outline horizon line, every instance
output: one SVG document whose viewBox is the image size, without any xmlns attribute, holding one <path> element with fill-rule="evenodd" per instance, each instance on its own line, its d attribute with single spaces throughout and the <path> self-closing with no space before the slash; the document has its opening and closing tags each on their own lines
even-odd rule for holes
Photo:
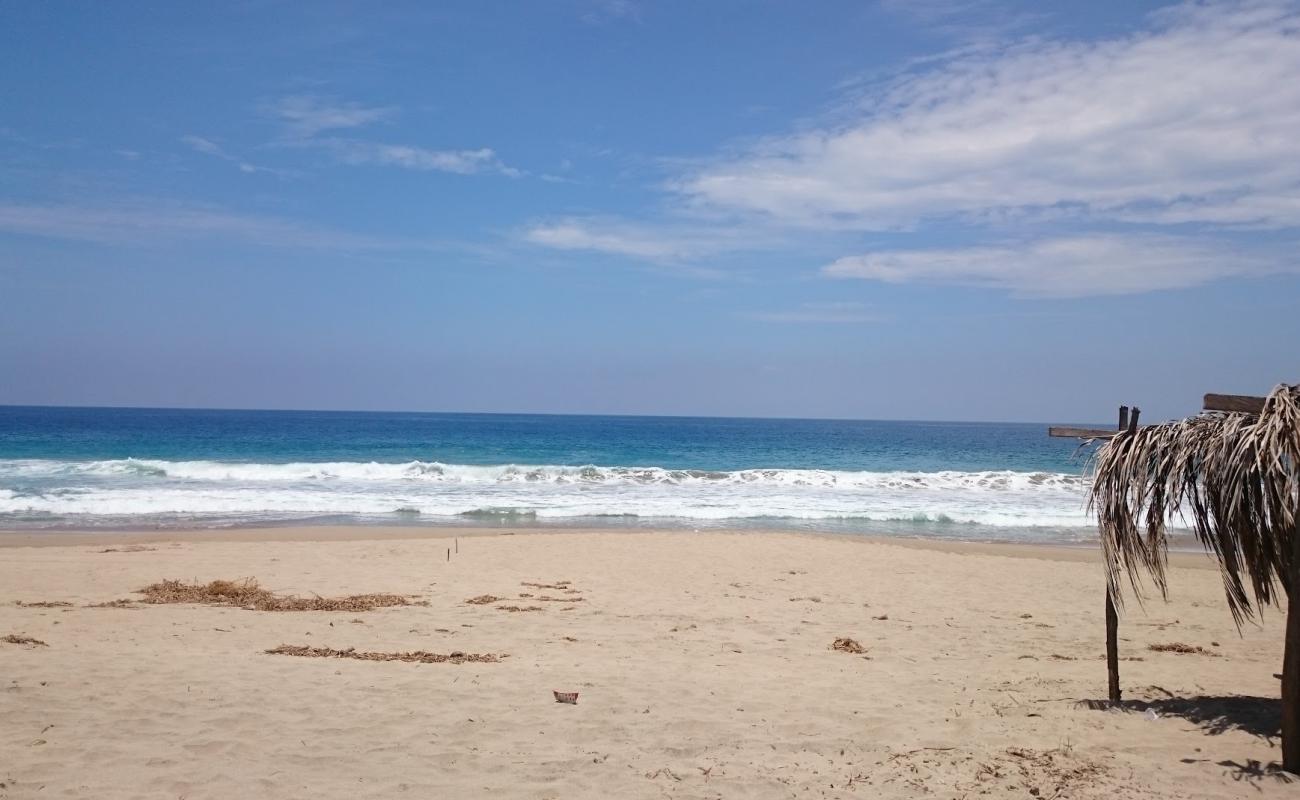
<svg viewBox="0 0 1300 800">
<path fill-rule="evenodd" d="M 663 414 L 513 411 L 473 411 L 315 408 L 269 408 L 202 406 L 79 405 L 28 403 L 0 403 L 0 409 L 24 408 L 29 409 L 159 411 L 357 414 L 429 414 L 475 416 L 587 417 L 637 419 L 700 419 L 831 422 L 888 422 L 911 423 L 1050 425 L 1081 424 L 1100 426 L 1104 424 L 1095 421 L 1067 420 L 993 420 L 918 418 L 907 419 L 895 418 L 775 416 L 708 414 Z"/>
</svg>

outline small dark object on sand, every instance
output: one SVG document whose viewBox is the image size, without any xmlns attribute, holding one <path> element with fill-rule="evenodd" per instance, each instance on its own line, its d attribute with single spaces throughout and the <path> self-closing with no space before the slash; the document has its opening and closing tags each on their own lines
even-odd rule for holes
<svg viewBox="0 0 1300 800">
<path fill-rule="evenodd" d="M 579 692 L 562 692 L 553 690 L 553 695 L 558 703 L 573 704 L 576 706 Z"/>
<path fill-rule="evenodd" d="M 34 638 L 20 635 L 10 634 L 0 638 L 1 641 L 13 644 L 36 646 L 49 646 L 44 642 Z"/>
<path fill-rule="evenodd" d="M 1163 644 L 1152 644 L 1148 646 L 1148 650 L 1159 652 L 1169 652 L 1181 654 L 1192 654 L 1214 656 L 1219 655 L 1202 647 L 1178 642 Z"/>
</svg>

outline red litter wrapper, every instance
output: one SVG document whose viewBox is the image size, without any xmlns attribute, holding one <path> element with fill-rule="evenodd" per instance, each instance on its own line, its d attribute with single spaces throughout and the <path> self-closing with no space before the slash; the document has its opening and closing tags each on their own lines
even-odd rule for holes
<svg viewBox="0 0 1300 800">
<path fill-rule="evenodd" d="M 577 704 L 578 692 L 562 692 L 553 690 L 553 694 L 557 702 L 569 704 Z"/>
</svg>

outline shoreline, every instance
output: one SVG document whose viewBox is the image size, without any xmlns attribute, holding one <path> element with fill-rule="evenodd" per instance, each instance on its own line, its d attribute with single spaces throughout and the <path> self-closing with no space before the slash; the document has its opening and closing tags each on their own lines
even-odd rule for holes
<svg viewBox="0 0 1300 800">
<path fill-rule="evenodd" d="M 412 541 L 519 536 L 563 536 L 589 534 L 624 536 L 682 535 L 756 537 L 789 536 L 819 540 L 826 539 L 876 545 L 891 545 L 915 550 L 1074 562 L 1100 562 L 1101 554 L 1097 543 L 976 541 L 927 537 L 761 528 L 713 528 L 696 531 L 682 528 L 521 527 L 515 529 L 466 526 L 287 525 L 266 527 L 135 530 L 66 530 L 50 531 L 0 530 L 0 549 L 31 547 L 82 547 L 90 545 L 136 545 L 182 543 L 224 543 Z M 1199 549 L 1170 549 L 1169 566 L 1196 569 L 1217 569 L 1216 563 Z"/>
</svg>

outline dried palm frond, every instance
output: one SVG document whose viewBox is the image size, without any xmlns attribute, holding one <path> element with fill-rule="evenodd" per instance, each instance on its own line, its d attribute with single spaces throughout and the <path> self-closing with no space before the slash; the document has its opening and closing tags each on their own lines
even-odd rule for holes
<svg viewBox="0 0 1300 800">
<path fill-rule="evenodd" d="M 1092 462 L 1093 481 L 1090 507 L 1097 513 L 1108 576 L 1108 589 L 1118 605 L 1121 601 L 1120 574 L 1125 572 L 1136 593 L 1142 572 L 1149 575 L 1162 594 L 1166 593 L 1167 526 L 1172 518 L 1189 521 L 1197 538 L 1219 563 L 1231 612 L 1239 625 L 1260 607 L 1279 601 L 1278 585 L 1286 589 L 1300 506 L 1300 386 L 1280 385 L 1268 396 L 1260 413 L 1205 413 L 1187 419 L 1119 433 L 1098 450 Z"/>
<path fill-rule="evenodd" d="M 455 651 L 449 654 L 443 654 L 424 651 L 390 652 L 375 652 L 357 651 L 354 647 L 341 650 L 321 647 L 301 646 L 283 644 L 278 647 L 266 650 L 267 654 L 322 658 L 343 658 L 367 661 L 399 661 L 419 663 L 444 663 L 461 664 L 469 662 L 476 663 L 498 663 L 502 658 L 507 658 L 509 654 L 484 654 Z"/>
</svg>

